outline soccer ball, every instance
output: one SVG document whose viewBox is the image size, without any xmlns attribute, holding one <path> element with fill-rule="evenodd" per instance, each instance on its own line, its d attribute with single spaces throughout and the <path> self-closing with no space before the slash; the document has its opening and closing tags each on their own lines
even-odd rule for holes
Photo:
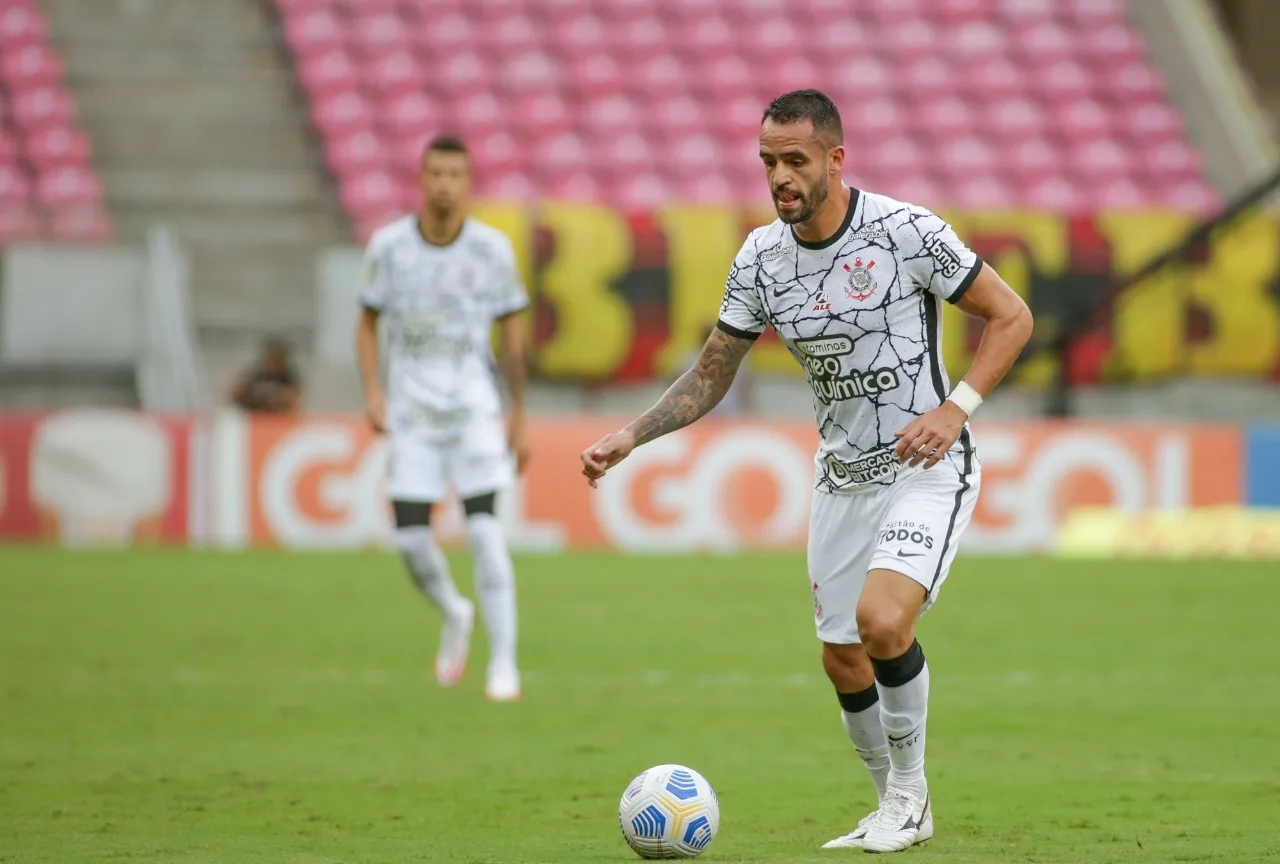
<svg viewBox="0 0 1280 864">
<path fill-rule="evenodd" d="M 716 793 L 706 779 L 695 770 L 681 765 L 666 764 L 653 767 L 637 776 L 626 788 L 619 805 L 619 821 L 626 843 L 643 859 L 679 859 L 696 857 L 710 845 L 717 833 L 719 822 L 719 808 Z"/>
</svg>

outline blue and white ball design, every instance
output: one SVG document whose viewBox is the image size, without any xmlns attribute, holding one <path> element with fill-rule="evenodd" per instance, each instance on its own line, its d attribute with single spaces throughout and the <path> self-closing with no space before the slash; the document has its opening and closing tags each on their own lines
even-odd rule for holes
<svg viewBox="0 0 1280 864">
<path fill-rule="evenodd" d="M 664 764 L 649 769 L 638 776 L 627 786 L 619 804 L 619 819 L 623 835 L 630 847 L 643 859 L 679 859 L 696 857 L 704 851 L 715 838 L 719 824 L 719 806 L 715 791 L 704 777 L 695 770 L 682 765 Z"/>
</svg>

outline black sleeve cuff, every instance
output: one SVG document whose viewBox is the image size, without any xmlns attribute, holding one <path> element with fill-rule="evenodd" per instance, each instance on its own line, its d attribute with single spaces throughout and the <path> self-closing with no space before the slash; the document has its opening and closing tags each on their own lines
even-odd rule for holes
<svg viewBox="0 0 1280 864">
<path fill-rule="evenodd" d="M 725 322 L 722 320 L 718 320 L 716 326 L 719 330 L 737 338 L 750 340 L 754 341 L 760 337 L 761 333 L 743 330 Z"/>
<path fill-rule="evenodd" d="M 983 261 L 980 256 L 975 256 L 975 261 L 970 270 L 950 296 L 946 298 L 947 302 L 954 304 L 963 296 L 977 277 L 983 266 Z"/>
</svg>

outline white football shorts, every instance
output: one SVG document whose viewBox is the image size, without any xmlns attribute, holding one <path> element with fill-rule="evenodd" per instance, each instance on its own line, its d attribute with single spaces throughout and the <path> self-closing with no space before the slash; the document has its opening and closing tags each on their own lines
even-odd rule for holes
<svg viewBox="0 0 1280 864">
<path fill-rule="evenodd" d="M 868 572 L 876 568 L 900 572 L 925 587 L 927 594 L 920 611 L 924 613 L 934 603 L 956 554 L 957 546 L 972 517 L 979 492 L 981 473 L 976 454 L 969 456 L 969 468 L 966 472 L 964 455 L 950 455 L 931 468 L 903 474 L 892 485 L 870 485 L 852 492 L 833 493 L 814 491 L 808 545 L 808 565 L 818 639 L 833 644 L 861 643 L 855 613 Z"/>
<path fill-rule="evenodd" d="M 409 430 L 392 432 L 389 437 L 387 498 L 394 501 L 426 502 L 437 503 L 443 501 L 450 488 L 462 499 L 500 491 L 510 486 L 515 476 L 514 462 L 508 447 L 504 422 L 500 416 L 495 419 L 469 423 L 448 434 L 434 431 L 429 435 Z"/>
</svg>

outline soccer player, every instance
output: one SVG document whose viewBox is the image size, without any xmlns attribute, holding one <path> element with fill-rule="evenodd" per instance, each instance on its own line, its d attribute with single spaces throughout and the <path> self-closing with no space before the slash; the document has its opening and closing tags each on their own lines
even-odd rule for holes
<svg viewBox="0 0 1280 864">
<path fill-rule="evenodd" d="M 809 578 L 824 667 L 837 692 L 844 728 L 872 776 L 880 805 L 853 830 L 825 845 L 885 852 L 905 850 L 933 836 L 933 814 L 923 766 L 930 671 L 915 635 L 916 618 L 935 602 L 974 509 L 982 475 L 968 419 L 1011 367 L 1031 334 L 1033 320 L 1024 302 L 937 215 L 922 207 L 846 186 L 840 175 L 846 157 L 837 107 L 818 90 L 799 90 L 779 97 L 764 111 L 758 146 L 779 219 L 750 233 L 730 269 L 718 319 L 696 363 L 645 414 L 582 451 L 583 472 L 592 486 L 637 447 L 694 422 L 718 403 L 752 343 L 770 323 L 807 374 L 820 432 L 807 554 Z M 973 364 L 953 389 L 942 363 L 940 315 L 944 300 L 986 321 Z"/>
<path fill-rule="evenodd" d="M 510 484 L 529 456 L 524 404 L 524 328 L 521 314 L 529 302 L 518 276 L 513 248 L 502 233 L 468 215 L 469 159 L 464 142 L 452 136 L 436 138 L 425 147 L 419 177 L 424 199 L 422 211 L 387 224 L 373 234 L 367 248 L 356 344 L 368 419 L 375 430 L 388 433 L 390 449 L 388 493 L 394 510 L 396 547 L 421 592 L 443 612 L 444 622 L 434 670 L 440 685 L 455 686 L 465 674 L 475 607 L 456 589 L 446 560 L 432 533 L 429 516 L 450 485 L 461 499 L 467 519 L 469 545 L 474 556 L 476 590 L 491 646 L 485 693 L 493 701 L 514 701 L 521 693 L 516 656 L 517 614 L 513 566 L 495 508 L 496 496 Z M 511 408 L 505 424 L 490 342 L 495 321 L 500 335 L 502 364 Z M 386 394 L 380 385 L 379 322 L 385 318 L 388 349 Z"/>
</svg>

